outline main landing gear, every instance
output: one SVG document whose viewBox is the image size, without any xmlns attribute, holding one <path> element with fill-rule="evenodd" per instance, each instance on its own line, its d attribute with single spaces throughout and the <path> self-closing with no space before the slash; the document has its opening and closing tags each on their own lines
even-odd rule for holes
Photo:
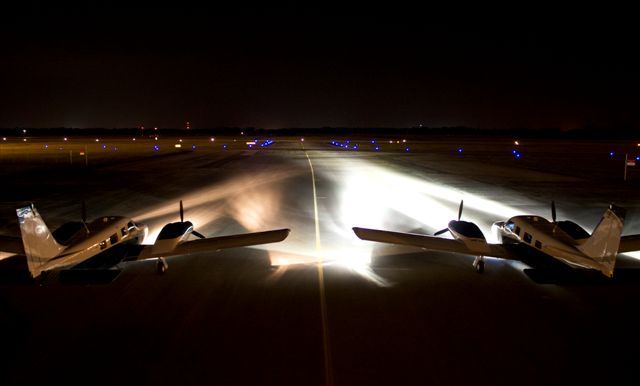
<svg viewBox="0 0 640 386">
<path fill-rule="evenodd" d="M 485 272 L 484 271 L 484 263 L 483 256 L 477 256 L 474 261 L 473 264 L 473 266 L 476 270 L 476 272 L 481 273 Z"/>
<path fill-rule="evenodd" d="M 159 257 L 157 263 L 157 273 L 160 275 L 165 273 L 168 268 L 168 264 L 165 259 L 164 257 Z"/>
</svg>

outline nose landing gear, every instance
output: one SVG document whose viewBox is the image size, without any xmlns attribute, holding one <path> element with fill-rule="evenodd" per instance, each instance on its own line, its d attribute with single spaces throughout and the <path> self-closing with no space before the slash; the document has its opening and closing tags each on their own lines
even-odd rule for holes
<svg viewBox="0 0 640 386">
<path fill-rule="evenodd" d="M 477 256 L 474 261 L 473 264 L 473 266 L 476 270 L 476 272 L 481 273 L 485 272 L 484 271 L 484 263 L 483 256 Z"/>
</svg>

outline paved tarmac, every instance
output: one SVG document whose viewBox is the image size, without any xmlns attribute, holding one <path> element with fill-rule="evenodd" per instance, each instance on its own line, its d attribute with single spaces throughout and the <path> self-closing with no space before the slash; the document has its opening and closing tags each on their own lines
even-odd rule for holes
<svg viewBox="0 0 640 386">
<path fill-rule="evenodd" d="M 640 262 L 621 255 L 613 281 L 587 272 L 570 274 L 533 270 L 523 264 L 487 258 L 485 274 L 476 274 L 471 265 L 474 257 L 359 241 L 350 230 L 354 226 L 433 234 L 457 216 L 459 200 L 464 199 L 463 219 L 476 222 L 490 239 L 490 223 L 517 214 L 550 215 L 549 201 L 556 200 L 559 219 L 571 219 L 591 230 L 610 201 L 629 209 L 624 234 L 640 233 L 640 208 L 634 171 L 627 182 L 620 181 L 621 165 L 603 152 L 611 147 L 624 152 L 624 143 L 534 143 L 522 146 L 523 159 L 515 160 L 506 142 L 447 139 L 432 143 L 409 143 L 409 153 L 401 146 L 374 151 L 365 150 L 365 140 L 357 153 L 332 146 L 324 139 L 281 140 L 264 149 L 204 149 L 133 156 L 134 150 L 121 160 L 104 158 L 87 166 L 37 162 L 37 155 L 27 160 L 3 160 L 0 217 L 1 234 L 18 235 L 13 211 L 18 203 L 33 201 L 51 229 L 80 217 L 80 201 L 86 199 L 89 218 L 111 214 L 128 215 L 151 226 L 150 243 L 164 223 L 178 220 L 178 200 L 184 200 L 185 214 L 199 232 L 210 236 L 287 227 L 293 231 L 283 243 L 172 258 L 166 275 L 156 276 L 153 262 L 129 264 L 111 284 L 68 284 L 54 272 L 38 284 L 0 282 L 0 327 L 4 335 L 0 379 L 2 385 L 39 384 L 207 384 L 376 385 L 451 384 L 534 385 L 637 384 L 636 353 L 640 338 L 636 327 L 640 322 Z M 572 155 L 563 151 L 571 144 Z"/>
</svg>

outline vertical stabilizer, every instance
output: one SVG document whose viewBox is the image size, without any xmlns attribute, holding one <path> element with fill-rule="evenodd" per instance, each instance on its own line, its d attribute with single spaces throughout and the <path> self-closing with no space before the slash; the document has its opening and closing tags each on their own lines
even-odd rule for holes
<svg viewBox="0 0 640 386">
<path fill-rule="evenodd" d="M 32 203 L 30 205 L 16 209 L 25 253 L 27 259 L 28 267 L 33 278 L 39 276 L 42 271 L 42 266 L 49 260 L 59 255 L 65 248 L 57 243 L 52 234 Z"/>
<path fill-rule="evenodd" d="M 612 276 L 620 242 L 622 230 L 625 218 L 626 210 L 611 204 L 589 238 L 585 239 L 583 243 L 577 246 L 578 249 L 601 265 L 600 271 L 607 276 Z"/>
</svg>

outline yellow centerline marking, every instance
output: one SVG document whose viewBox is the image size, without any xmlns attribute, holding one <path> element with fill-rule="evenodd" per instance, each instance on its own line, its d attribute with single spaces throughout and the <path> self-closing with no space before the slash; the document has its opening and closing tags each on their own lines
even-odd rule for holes
<svg viewBox="0 0 640 386">
<path fill-rule="evenodd" d="M 331 361 L 328 322 L 326 300 L 324 278 L 322 253 L 321 252 L 321 245 L 317 198 L 314 169 L 310 158 L 307 152 L 305 150 L 305 156 L 306 156 L 311 170 L 313 197 L 314 209 L 316 246 L 317 262 L 318 278 L 320 299 L 323 339 L 325 374 L 325 384 L 328 386 L 333 386 L 333 381 Z"/>
</svg>

